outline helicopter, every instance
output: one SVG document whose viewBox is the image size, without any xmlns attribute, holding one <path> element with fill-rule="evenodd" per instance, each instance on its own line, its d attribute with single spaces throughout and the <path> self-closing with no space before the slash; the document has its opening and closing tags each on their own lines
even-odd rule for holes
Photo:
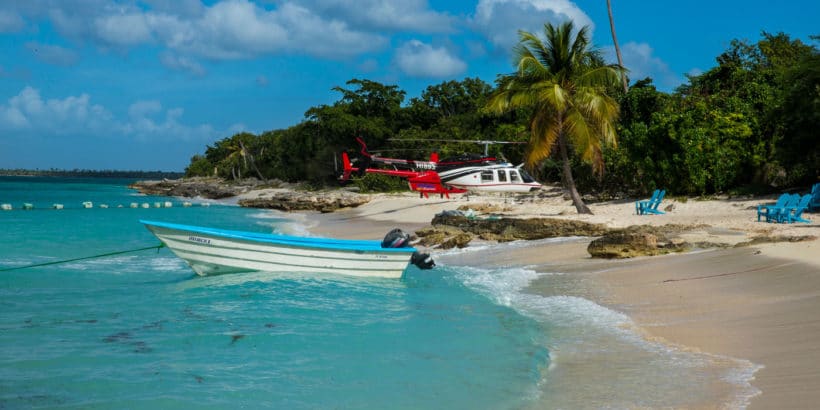
<svg viewBox="0 0 820 410">
<path fill-rule="evenodd" d="M 383 157 L 369 152 L 363 139 L 356 137 L 356 141 L 360 146 L 361 165 L 354 167 L 347 153 L 342 153 L 343 173 L 339 179 L 347 181 L 354 172 L 361 176 L 367 173 L 374 173 L 395 176 L 407 179 L 410 189 L 419 192 L 421 196 L 426 197 L 432 192 L 448 198 L 450 193 L 465 193 L 470 191 L 491 192 L 523 193 L 540 190 L 542 186 L 519 165 L 514 166 L 506 161 L 488 155 L 488 145 L 496 143 L 511 143 L 500 141 L 466 141 L 485 144 L 484 155 L 474 154 L 466 154 L 440 159 L 437 153 L 432 153 L 429 161 L 422 161 Z M 370 167 L 374 164 L 391 167 L 390 169 Z M 458 140 L 446 140 L 451 141 L 466 142 Z"/>
</svg>

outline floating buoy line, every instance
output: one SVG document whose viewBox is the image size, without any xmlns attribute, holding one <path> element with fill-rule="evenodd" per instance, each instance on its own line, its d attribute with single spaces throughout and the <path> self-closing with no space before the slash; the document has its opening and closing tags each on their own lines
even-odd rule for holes
<svg viewBox="0 0 820 410">
<path fill-rule="evenodd" d="M 169 201 L 162 202 L 155 202 L 151 203 L 145 202 L 140 203 L 132 202 L 126 205 L 122 204 L 116 205 L 115 208 L 128 208 L 136 209 L 139 208 L 145 209 L 154 208 L 171 208 L 175 205 Z M 0 210 L 5 211 L 11 211 L 17 209 L 11 203 L 2 203 L 0 206 Z M 61 210 L 66 209 L 64 204 L 60 203 L 53 203 L 50 208 L 39 208 L 42 209 L 48 209 Z M 94 202 L 89 201 L 84 201 L 81 205 L 81 209 L 91 209 L 95 208 Z M 35 206 L 31 203 L 23 203 L 19 209 L 24 210 L 34 210 Z M 103 209 L 114 208 L 115 207 L 107 204 L 103 203 L 96 206 L 98 208 Z M 192 203 L 187 201 L 181 203 L 181 206 L 187 208 L 195 205 Z M 209 207 L 211 204 L 207 202 L 203 202 L 198 205 L 204 207 Z"/>
<path fill-rule="evenodd" d="M 94 259 L 117 255 L 141 251 L 156 249 L 158 251 L 165 246 L 162 242 L 159 245 L 113 252 L 83 257 L 69 259 L 42 263 L 33 264 L 22 266 L 6 268 L 0 268 L 0 272 L 12 271 L 30 268 L 38 267 L 61 264 L 83 260 Z"/>
</svg>

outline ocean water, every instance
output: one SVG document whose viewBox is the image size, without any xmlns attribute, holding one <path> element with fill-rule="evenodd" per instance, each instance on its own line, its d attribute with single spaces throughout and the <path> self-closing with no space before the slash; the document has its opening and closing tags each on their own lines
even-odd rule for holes
<svg viewBox="0 0 820 410">
<path fill-rule="evenodd" d="M 749 362 L 693 352 L 644 339 L 626 316 L 574 295 L 581 286 L 572 277 L 519 266 L 479 268 L 460 265 L 467 251 L 489 257 L 509 246 L 550 246 L 550 241 L 508 244 L 487 249 L 479 247 L 440 255 L 440 267 L 428 272 L 411 266 L 402 280 L 348 278 L 344 276 L 253 273 L 200 278 L 166 249 L 141 251 L 11 271 L 5 269 L 151 247 L 159 243 L 137 220 L 146 219 L 262 232 L 307 233 L 305 226 L 283 214 L 215 203 L 183 208 L 179 199 L 142 196 L 127 188 L 128 180 L 0 177 L 0 203 L 11 203 L 16 210 L 0 212 L 0 408 L 100 408 L 480 409 L 687 407 L 717 403 L 729 408 L 743 407 L 756 392 L 748 383 L 756 368 Z M 552 295 L 531 294 L 527 286 L 538 277 L 551 281 Z M 150 203 L 172 201 L 173 208 L 129 209 L 130 202 Z M 34 211 L 19 210 L 24 202 L 35 204 Z M 82 201 L 94 201 L 94 209 L 81 209 Z M 50 209 L 53 203 L 63 203 L 65 210 Z"/>
</svg>

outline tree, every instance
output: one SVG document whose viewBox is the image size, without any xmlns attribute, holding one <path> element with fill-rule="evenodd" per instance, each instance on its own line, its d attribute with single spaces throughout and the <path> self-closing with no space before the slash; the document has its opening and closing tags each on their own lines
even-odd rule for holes
<svg viewBox="0 0 820 410">
<path fill-rule="evenodd" d="M 530 136 L 526 162 L 530 166 L 548 157 L 557 145 L 562 163 L 562 178 L 578 212 L 591 214 L 577 190 L 572 173 L 568 150 L 570 143 L 584 162 L 591 163 L 595 173 L 602 175 L 604 166 L 601 145 L 616 143 L 615 123 L 619 110 L 617 102 L 607 94 L 607 88 L 618 87 L 622 70 L 618 65 L 605 65 L 599 53 L 591 50 L 587 26 L 583 27 L 573 36 L 574 27 L 571 21 L 556 27 L 549 23 L 544 26 L 545 42 L 531 32 L 519 31 L 520 41 L 514 49 L 517 73 L 500 78 L 497 89 L 488 102 L 487 109 L 499 113 L 525 107 L 533 107 L 529 122 Z"/>
<path fill-rule="evenodd" d="M 623 70 L 624 68 L 622 57 L 616 35 L 612 10 L 611 4 L 611 0 L 607 0 L 607 6 L 611 31 L 612 36 L 617 58 L 618 64 Z M 622 73 L 622 80 L 624 93 L 628 92 L 628 82 L 625 73 Z"/>
</svg>

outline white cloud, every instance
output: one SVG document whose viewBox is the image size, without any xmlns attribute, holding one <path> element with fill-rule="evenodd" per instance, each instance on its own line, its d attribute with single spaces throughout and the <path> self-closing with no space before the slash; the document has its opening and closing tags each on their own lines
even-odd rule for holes
<svg viewBox="0 0 820 410">
<path fill-rule="evenodd" d="M 416 77 L 443 78 L 452 77 L 465 71 L 467 66 L 463 61 L 452 55 L 444 48 L 436 48 L 417 40 L 412 40 L 405 43 L 397 49 L 394 57 L 394 61 L 401 71 L 411 76 Z"/>
<path fill-rule="evenodd" d="M 164 110 L 161 103 L 155 100 L 134 102 L 128 109 L 129 118 L 123 120 L 115 118 L 105 107 L 92 103 L 89 95 L 70 96 L 60 99 L 43 99 L 38 90 L 27 86 L 19 93 L 8 99 L 7 104 L 0 104 L 0 132 L 15 136 L 36 135 L 79 137 L 129 138 L 144 141 L 163 140 L 212 141 L 227 132 L 215 130 L 210 124 L 189 125 L 183 124 L 181 120 L 184 110 L 178 107 Z"/>
<path fill-rule="evenodd" d="M 23 29 L 25 24 L 22 18 L 19 14 L 10 12 L 5 10 L 0 10 L 0 33 L 4 33 L 17 32 Z"/>
<path fill-rule="evenodd" d="M 94 28 L 98 37 L 108 43 L 114 46 L 124 46 L 128 47 L 150 42 L 153 40 L 152 31 L 144 14 L 134 12 L 127 14 L 102 16 L 94 20 Z"/>
<path fill-rule="evenodd" d="M 703 75 L 703 70 L 699 68 L 695 67 L 695 68 L 690 69 L 688 73 L 687 71 L 687 75 L 691 77 L 696 77 L 701 75 L 702 73 Z"/>
<path fill-rule="evenodd" d="M 667 63 L 660 58 L 654 55 L 654 51 L 650 45 L 646 43 L 641 43 L 629 42 L 621 46 L 621 49 L 625 67 L 629 70 L 628 75 L 631 81 L 640 80 L 650 76 L 659 88 L 664 89 L 671 89 L 681 84 L 682 80 L 679 76 L 670 69 Z M 608 50 L 609 55 L 614 55 L 614 51 Z"/>
<path fill-rule="evenodd" d="M 162 64 L 166 67 L 174 70 L 185 71 L 197 76 L 202 76 L 206 74 L 206 70 L 199 63 L 188 57 L 175 55 L 169 52 L 162 52 L 159 57 Z"/>
<path fill-rule="evenodd" d="M 65 66 L 75 65 L 79 58 L 75 51 L 60 46 L 44 44 L 32 41 L 25 43 L 25 47 L 39 60 L 49 64 Z"/>
<path fill-rule="evenodd" d="M 454 20 L 451 16 L 430 9 L 426 0 L 405 0 L 401 1 L 389 0 L 360 0 L 355 2 L 348 0 L 303 0 L 298 3 L 301 4 L 327 19 L 341 19 L 354 27 L 368 30 L 391 31 L 414 31 L 428 33 L 445 33 L 452 32 Z"/>
<path fill-rule="evenodd" d="M 518 41 L 518 30 L 522 30 L 537 33 L 543 32 L 543 24 L 548 23 L 558 24 L 572 19 L 576 28 L 589 26 L 590 30 L 594 30 L 594 23 L 579 7 L 569 0 L 479 0 L 475 10 L 475 14 L 471 20 L 472 25 L 500 50 L 504 52 L 509 52 Z"/>
<path fill-rule="evenodd" d="M 287 44 L 288 51 L 309 54 L 328 58 L 341 57 L 348 57 L 382 48 L 387 44 L 387 39 L 381 35 L 351 30 L 346 23 L 340 20 L 325 20 L 303 7 L 287 3 L 282 6 L 275 15 L 276 19 L 282 26 L 287 28 L 288 35 Z"/>
<path fill-rule="evenodd" d="M 205 7 L 200 0 L 142 0 L 142 2 L 150 6 L 151 10 L 158 13 L 188 17 L 194 17 L 199 16 L 204 12 Z"/>
<path fill-rule="evenodd" d="M 9 121 L 8 123 L 0 122 L 0 129 L 42 132 L 60 135 L 64 135 L 77 130 L 100 130 L 103 122 L 110 118 L 110 114 L 101 106 L 90 103 L 90 98 L 88 94 L 82 94 L 78 96 L 70 96 L 63 99 L 52 99 L 44 100 L 37 89 L 26 86 L 19 94 L 9 99 L 7 104 L 0 106 L 0 117 Z"/>
<path fill-rule="evenodd" d="M 295 1 L 280 1 L 275 8 L 268 9 L 248 0 L 223 0 L 207 6 L 190 0 L 178 3 L 167 0 L 147 0 L 143 2 L 114 2 L 103 0 L 69 0 L 54 2 L 32 0 L 26 7 L 20 8 L 32 18 L 47 17 L 59 33 L 75 41 L 89 41 L 103 48 L 116 48 L 122 51 L 144 44 L 158 44 L 180 55 L 221 60 L 247 58 L 262 55 L 289 53 L 305 54 L 333 59 L 345 58 L 385 47 L 388 39 L 378 31 L 367 31 L 375 26 L 386 27 L 392 24 L 409 27 L 419 26 L 421 22 L 438 27 L 448 21 L 445 16 L 426 10 L 424 0 L 413 0 L 408 4 L 368 0 L 370 5 L 379 6 L 368 10 L 357 4 L 349 4 L 344 8 L 349 11 L 347 21 L 332 13 L 324 15 Z M 365 10 L 368 17 L 359 17 L 370 24 L 362 30 L 355 20 Z M 337 0 L 328 0 L 328 10 L 341 7 L 343 3 Z M 177 64 L 169 62 L 168 66 L 177 69 L 185 66 L 181 61 Z M 325 3 L 320 0 L 313 5 Z"/>
<path fill-rule="evenodd" d="M 130 117 L 136 120 L 143 119 L 161 112 L 162 106 L 160 102 L 155 100 L 151 100 L 149 101 L 138 101 L 130 105 L 128 111 Z"/>
<path fill-rule="evenodd" d="M 375 71 L 379 68 L 379 64 L 377 60 L 371 58 L 365 60 L 360 63 L 357 67 L 360 71 L 367 73 L 370 73 Z"/>
</svg>

